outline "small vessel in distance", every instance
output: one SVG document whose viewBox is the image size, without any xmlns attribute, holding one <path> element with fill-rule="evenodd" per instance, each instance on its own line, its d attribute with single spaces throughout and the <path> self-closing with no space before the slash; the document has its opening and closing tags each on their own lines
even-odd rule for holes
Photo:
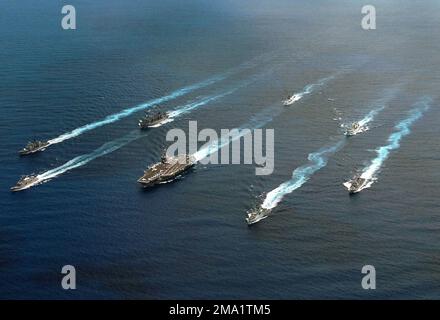
<svg viewBox="0 0 440 320">
<path fill-rule="evenodd" d="M 299 94 L 293 94 L 293 95 L 289 97 L 285 100 L 283 101 L 283 105 L 286 106 L 290 105 L 297 101 L 301 99 L 302 96 Z"/>
<path fill-rule="evenodd" d="M 358 122 L 354 122 L 348 127 L 346 127 L 345 135 L 348 136 L 353 136 L 359 133 L 363 132 L 364 128 L 365 127 L 361 126 Z"/>
<path fill-rule="evenodd" d="M 248 213 L 246 219 L 246 221 L 249 226 L 254 224 L 268 217 L 269 210 L 265 209 L 260 207 L 249 212 Z"/>
<path fill-rule="evenodd" d="M 346 187 L 350 194 L 352 194 L 360 192 L 361 190 L 365 188 L 369 181 L 368 179 L 363 178 L 359 175 L 354 177 L 350 180 L 342 184 Z"/>
<path fill-rule="evenodd" d="M 165 155 L 162 156 L 161 161 L 152 165 L 145 171 L 143 176 L 137 180 L 141 184 L 145 187 L 152 186 L 157 184 L 164 183 L 171 181 L 195 165 L 196 161 L 192 156 L 185 154 L 174 157 L 168 157 Z"/>
<path fill-rule="evenodd" d="M 141 129 L 147 129 L 154 126 L 159 124 L 163 121 L 167 119 L 168 119 L 169 116 L 167 112 L 157 112 L 153 114 L 145 114 L 144 118 L 140 119 L 138 124 Z"/>
<path fill-rule="evenodd" d="M 21 191 L 31 187 L 32 186 L 37 182 L 38 182 L 38 179 L 36 175 L 29 175 L 27 176 L 22 176 L 15 186 L 11 188 L 11 191 L 17 192 L 15 191 Z"/>
<path fill-rule="evenodd" d="M 35 141 L 28 142 L 28 143 L 23 149 L 19 151 L 19 154 L 22 156 L 31 154 L 35 153 L 39 151 L 44 151 L 47 146 L 49 146 L 49 142 L 45 142 L 37 140 Z"/>
</svg>

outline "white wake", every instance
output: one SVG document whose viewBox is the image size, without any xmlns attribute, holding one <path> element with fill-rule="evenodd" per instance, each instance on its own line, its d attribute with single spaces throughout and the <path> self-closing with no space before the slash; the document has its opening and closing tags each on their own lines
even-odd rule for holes
<svg viewBox="0 0 440 320">
<path fill-rule="evenodd" d="M 377 176 L 383 164 L 389 156 L 392 151 L 398 149 L 400 146 L 400 140 L 411 133 L 410 129 L 413 123 L 422 117 L 425 111 L 429 108 L 432 101 L 431 97 L 424 97 L 416 103 L 413 109 L 409 111 L 409 116 L 400 122 L 394 127 L 396 131 L 389 136 L 387 145 L 380 147 L 376 151 L 377 157 L 372 160 L 369 165 L 365 167 L 362 171 L 361 177 L 369 181 L 369 183 L 365 185 L 363 189 L 368 188 L 377 180 Z"/>
</svg>

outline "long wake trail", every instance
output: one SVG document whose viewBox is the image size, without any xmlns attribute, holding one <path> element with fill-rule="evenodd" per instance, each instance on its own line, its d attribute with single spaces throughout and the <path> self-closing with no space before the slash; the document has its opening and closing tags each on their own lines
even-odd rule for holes
<svg viewBox="0 0 440 320">
<path fill-rule="evenodd" d="M 374 118 L 386 107 L 384 105 L 377 107 L 378 108 L 372 110 L 362 119 L 358 122 L 360 126 L 365 126 L 374 120 Z"/>
<path fill-rule="evenodd" d="M 267 210 L 271 210 L 276 207 L 286 194 L 289 194 L 300 187 L 307 182 L 314 173 L 327 165 L 328 159 L 329 156 L 341 149 L 344 144 L 345 140 L 341 140 L 330 146 L 321 149 L 308 155 L 309 163 L 297 168 L 293 171 L 291 179 L 281 184 L 267 194 L 260 208 Z"/>
<path fill-rule="evenodd" d="M 240 89 L 250 85 L 257 80 L 269 74 L 273 71 L 271 68 L 270 70 L 254 76 L 242 82 L 236 86 L 228 90 L 221 93 L 206 97 L 200 100 L 178 107 L 174 110 L 168 113 L 169 117 L 167 123 L 173 121 L 177 118 L 194 110 L 209 103 L 234 93 Z"/>
<path fill-rule="evenodd" d="M 284 101 L 284 105 L 288 106 L 302 99 L 303 97 L 312 93 L 317 89 L 324 86 L 325 85 L 332 80 L 333 80 L 340 75 L 347 72 L 348 71 L 339 71 L 334 74 L 324 78 L 319 79 L 317 82 L 310 84 L 306 85 L 301 92 L 294 93 L 291 97 Z"/>
<path fill-rule="evenodd" d="M 45 172 L 37 176 L 38 180 L 36 183 L 37 184 L 56 177 L 66 172 L 82 166 L 97 158 L 98 158 L 115 151 L 132 142 L 140 138 L 148 135 L 148 133 L 143 133 L 138 130 L 134 130 L 127 135 L 122 137 L 104 144 L 90 153 L 81 155 L 76 157 L 62 165 L 58 167 Z"/>
<path fill-rule="evenodd" d="M 362 170 L 361 177 L 370 182 L 363 188 L 368 188 L 377 180 L 377 176 L 383 164 L 387 159 L 392 151 L 399 148 L 402 138 L 410 134 L 412 124 L 423 116 L 424 112 L 428 110 L 433 99 L 429 97 L 424 97 L 419 100 L 409 112 L 409 116 L 400 122 L 394 127 L 396 131 L 390 135 L 387 140 L 388 144 L 380 147 L 376 151 L 377 157 L 372 160 L 369 165 Z"/>
<path fill-rule="evenodd" d="M 218 139 L 208 143 L 199 150 L 192 155 L 194 159 L 198 162 L 204 159 L 217 152 L 222 148 L 228 145 L 232 142 L 240 138 L 249 133 L 249 129 L 251 130 L 261 128 L 273 120 L 277 116 L 283 111 L 278 105 L 267 108 L 253 116 L 248 122 L 237 128 L 236 134 Z"/>
<path fill-rule="evenodd" d="M 256 65 L 256 61 L 252 61 L 243 64 L 236 68 L 219 75 L 214 76 L 204 81 L 178 89 L 167 95 L 147 101 L 147 102 L 125 109 L 119 112 L 107 116 L 103 119 L 82 126 L 48 141 L 50 145 L 56 144 L 75 137 L 87 132 L 108 124 L 116 122 L 135 113 L 149 108 L 155 105 L 163 103 L 177 98 L 199 89 L 209 86 L 226 79 L 231 76 L 245 69 L 253 67 Z"/>
</svg>

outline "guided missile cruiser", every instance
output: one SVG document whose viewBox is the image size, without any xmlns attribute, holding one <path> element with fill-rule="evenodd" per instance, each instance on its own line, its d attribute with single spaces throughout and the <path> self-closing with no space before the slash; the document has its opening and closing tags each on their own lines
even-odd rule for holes
<svg viewBox="0 0 440 320">
<path fill-rule="evenodd" d="M 11 188 L 11 191 L 15 192 L 24 190 L 31 187 L 32 186 L 36 183 L 38 179 L 36 175 L 30 175 L 26 176 L 22 176 L 15 186 Z"/>
<path fill-rule="evenodd" d="M 169 116 L 167 112 L 156 112 L 158 113 L 150 114 L 145 114 L 144 118 L 140 119 L 138 124 L 141 130 L 142 129 L 147 129 L 159 124 L 163 121 L 167 119 L 168 119 Z"/>
<path fill-rule="evenodd" d="M 347 127 L 344 134 L 347 136 L 353 136 L 357 134 L 362 132 L 364 129 L 363 125 L 362 127 L 358 122 L 354 122 L 348 127 Z"/>
<path fill-rule="evenodd" d="M 138 182 L 145 187 L 154 186 L 154 185 L 169 182 L 173 180 L 181 175 L 186 171 L 195 165 L 196 161 L 192 156 L 188 155 L 180 155 L 176 157 L 168 157 L 164 155 L 161 159 L 161 161 L 152 165 L 145 171 L 143 176 L 138 179 Z"/>
<path fill-rule="evenodd" d="M 259 207 L 259 208 L 249 211 L 246 218 L 246 223 L 247 221 L 248 226 L 252 225 L 268 217 L 269 211 L 269 210 Z"/>
<path fill-rule="evenodd" d="M 360 176 L 356 176 L 352 179 L 342 184 L 346 187 L 350 194 L 358 193 L 359 192 L 363 189 L 365 188 L 369 181 L 368 179 L 363 178 L 359 175 Z"/>
<path fill-rule="evenodd" d="M 23 149 L 19 151 L 19 154 L 22 156 L 31 154 L 35 153 L 39 151 L 44 151 L 45 149 L 49 144 L 49 142 L 45 142 L 36 140 L 37 141 L 32 141 L 27 144 Z"/>
<path fill-rule="evenodd" d="M 302 96 L 299 94 L 293 94 L 293 95 L 289 97 L 285 100 L 283 101 L 283 105 L 286 106 L 290 105 L 297 101 L 301 99 Z"/>
</svg>

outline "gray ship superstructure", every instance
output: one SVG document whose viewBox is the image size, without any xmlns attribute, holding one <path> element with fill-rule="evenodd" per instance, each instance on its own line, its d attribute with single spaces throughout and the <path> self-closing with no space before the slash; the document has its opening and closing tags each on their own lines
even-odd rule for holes
<svg viewBox="0 0 440 320">
<path fill-rule="evenodd" d="M 357 122 L 353 122 L 350 126 L 346 128 L 345 133 L 346 136 L 353 136 L 364 131 L 365 128 L 362 126 Z"/>
<path fill-rule="evenodd" d="M 32 141 L 27 144 L 23 149 L 19 151 L 19 154 L 22 156 L 31 154 L 35 153 L 39 151 L 44 151 L 47 146 L 49 146 L 49 142 L 47 142 L 36 140 L 37 141 Z"/>
<path fill-rule="evenodd" d="M 359 175 L 352 178 L 352 179 L 342 184 L 346 187 L 350 194 L 358 193 L 366 187 L 369 181 L 368 179 L 363 178 Z"/>
<path fill-rule="evenodd" d="M 16 185 L 11 188 L 11 191 L 18 192 L 16 191 L 21 191 L 31 187 L 37 183 L 38 183 L 38 179 L 36 175 L 29 175 L 27 176 L 22 176 L 18 182 L 17 181 Z"/>
<path fill-rule="evenodd" d="M 249 226 L 254 224 L 268 217 L 269 211 L 269 210 L 259 207 L 248 212 L 246 219 L 246 222 Z"/>
</svg>

